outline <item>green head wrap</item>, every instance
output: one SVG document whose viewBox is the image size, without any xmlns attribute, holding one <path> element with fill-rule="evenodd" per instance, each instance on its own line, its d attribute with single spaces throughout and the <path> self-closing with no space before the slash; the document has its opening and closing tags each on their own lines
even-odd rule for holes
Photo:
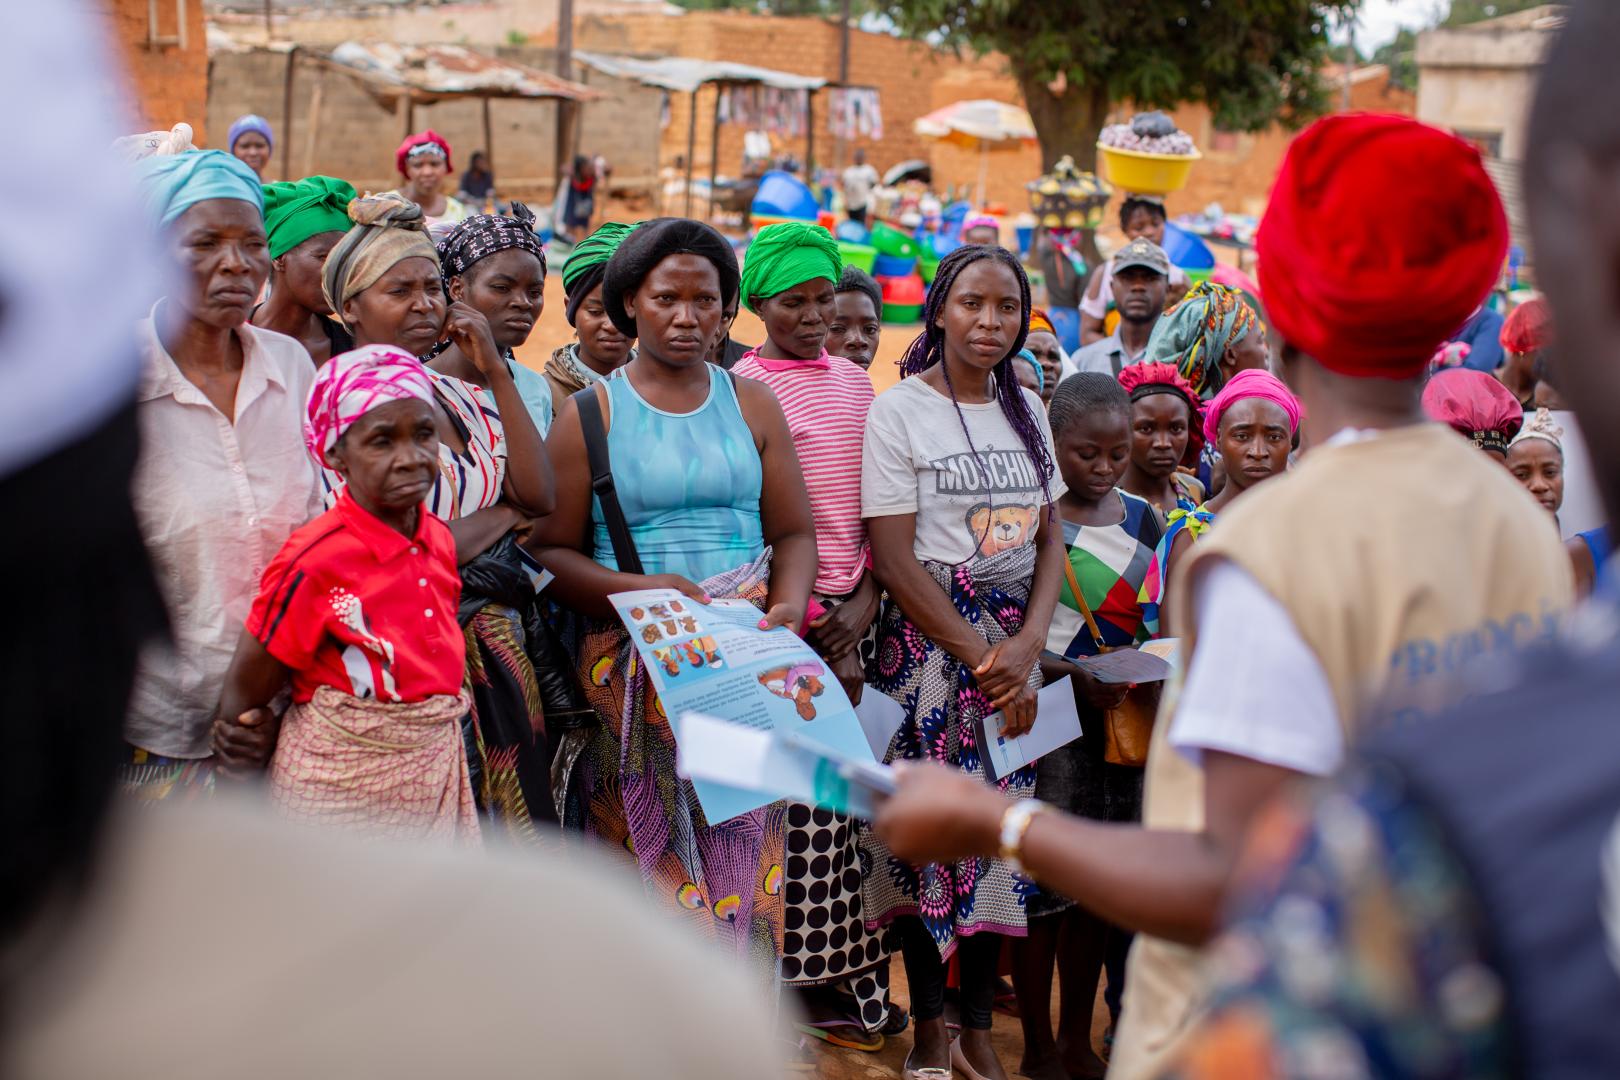
<svg viewBox="0 0 1620 1080">
<path fill-rule="evenodd" d="M 312 176 L 296 181 L 264 184 L 264 213 L 271 257 L 277 258 L 314 236 L 326 232 L 347 232 L 351 225 L 347 212 L 348 203 L 357 197 L 356 189 L 346 181 L 326 176 Z"/>
<path fill-rule="evenodd" d="M 637 226 L 614 222 L 603 224 L 573 248 L 561 269 L 561 277 L 565 293 L 566 316 L 570 325 L 574 325 L 576 313 L 585 296 L 602 282 L 606 264 L 624 240 Z"/>
<path fill-rule="evenodd" d="M 1259 323 L 1256 314 L 1238 290 L 1217 283 L 1203 282 L 1191 290 L 1181 302 L 1165 311 L 1153 328 L 1143 359 L 1143 363 L 1166 363 L 1174 365 L 1205 401 L 1220 390 L 1225 380 L 1221 365 L 1227 350 L 1245 337 Z"/>
<path fill-rule="evenodd" d="M 767 299 L 807 281 L 824 278 L 836 285 L 842 272 L 842 258 L 836 242 L 826 229 L 814 223 L 782 222 L 763 227 L 750 243 L 745 253 L 741 274 L 740 293 L 746 306 L 757 313 L 753 298 Z"/>
</svg>

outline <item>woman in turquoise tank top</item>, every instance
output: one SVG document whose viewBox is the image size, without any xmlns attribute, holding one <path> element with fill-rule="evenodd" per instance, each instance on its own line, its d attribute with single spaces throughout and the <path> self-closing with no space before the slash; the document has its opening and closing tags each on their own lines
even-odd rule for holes
<svg viewBox="0 0 1620 1080">
<path fill-rule="evenodd" d="M 764 609 L 761 625 L 801 628 L 817 566 L 811 510 L 787 423 L 773 393 L 761 383 L 731 377 L 705 360 L 726 306 L 736 303 L 739 268 L 729 243 L 711 228 L 695 221 L 667 219 L 642 224 L 625 239 L 606 267 L 601 299 L 618 329 L 640 340 L 636 358 L 591 389 L 603 411 L 615 488 L 646 575 L 621 572 L 592 486 L 577 402 L 563 401 L 547 443 L 556 471 L 557 508 L 535 525 L 529 548 L 556 577 L 548 596 L 592 619 L 576 655 L 587 696 L 604 722 L 563 754 L 578 753 L 585 830 L 617 850 L 633 852 L 646 886 L 698 929 L 743 956 L 772 956 L 782 931 L 782 803 L 720 823 L 706 820 L 689 783 L 675 776 L 675 745 L 667 718 L 606 598 L 614 592 L 672 587 L 703 603 L 710 597 L 742 596 Z"/>
</svg>

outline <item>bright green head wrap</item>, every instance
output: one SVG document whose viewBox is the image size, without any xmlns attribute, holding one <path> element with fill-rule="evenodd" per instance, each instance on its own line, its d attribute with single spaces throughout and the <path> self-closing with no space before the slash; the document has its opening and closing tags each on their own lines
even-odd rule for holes
<svg viewBox="0 0 1620 1080">
<path fill-rule="evenodd" d="M 637 226 L 613 222 L 603 224 L 573 248 L 561 269 L 561 277 L 564 288 L 566 317 L 570 325 L 575 325 L 576 315 L 585 297 L 602 282 L 606 265 L 623 241 Z"/>
<path fill-rule="evenodd" d="M 741 272 L 740 293 L 746 306 L 757 313 L 754 298 L 767 299 L 804 282 L 821 278 L 837 284 L 842 272 L 842 258 L 836 242 L 826 229 L 814 223 L 782 222 L 763 227 L 747 247 Z"/>
<path fill-rule="evenodd" d="M 328 176 L 313 176 L 295 181 L 264 184 L 264 213 L 271 257 L 277 258 L 314 236 L 326 232 L 346 233 L 352 225 L 347 213 L 348 204 L 357 197 L 356 189 L 346 181 Z"/>
<path fill-rule="evenodd" d="M 566 293 L 572 293 L 576 282 L 593 268 L 605 265 L 625 238 L 636 226 L 613 222 L 603 224 L 573 248 L 562 267 L 561 276 Z"/>
</svg>

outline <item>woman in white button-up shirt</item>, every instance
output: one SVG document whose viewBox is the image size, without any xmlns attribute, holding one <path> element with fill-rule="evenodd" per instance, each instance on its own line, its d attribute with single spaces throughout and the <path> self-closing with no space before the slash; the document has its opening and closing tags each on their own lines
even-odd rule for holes
<svg viewBox="0 0 1620 1080">
<path fill-rule="evenodd" d="M 138 519 L 166 603 L 172 641 L 143 653 L 126 724 L 125 786 L 158 799 L 211 781 L 209 732 L 227 666 L 263 570 L 291 532 L 321 509 L 316 474 L 302 440 L 303 414 L 315 371 L 307 352 L 294 339 L 249 325 L 247 318 L 269 272 L 269 259 L 258 178 L 228 154 L 195 152 L 140 163 L 142 188 L 177 270 L 174 288 L 136 328 L 145 363 L 137 397 L 143 447 L 132 490 Z"/>
</svg>

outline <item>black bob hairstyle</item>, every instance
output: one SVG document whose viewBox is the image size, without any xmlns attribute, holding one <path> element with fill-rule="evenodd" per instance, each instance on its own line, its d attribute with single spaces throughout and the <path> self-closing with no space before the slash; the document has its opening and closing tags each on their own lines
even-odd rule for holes
<svg viewBox="0 0 1620 1080">
<path fill-rule="evenodd" d="M 738 300 L 739 268 L 734 249 L 724 237 L 709 225 L 685 218 L 662 218 L 642 223 L 625 238 L 606 265 L 602 287 L 602 303 L 611 321 L 620 332 L 634 339 L 637 335 L 636 323 L 625 310 L 625 299 L 632 296 L 655 267 L 668 256 L 680 254 L 697 255 L 710 261 L 718 272 L 723 310 L 733 308 Z"/>
</svg>

